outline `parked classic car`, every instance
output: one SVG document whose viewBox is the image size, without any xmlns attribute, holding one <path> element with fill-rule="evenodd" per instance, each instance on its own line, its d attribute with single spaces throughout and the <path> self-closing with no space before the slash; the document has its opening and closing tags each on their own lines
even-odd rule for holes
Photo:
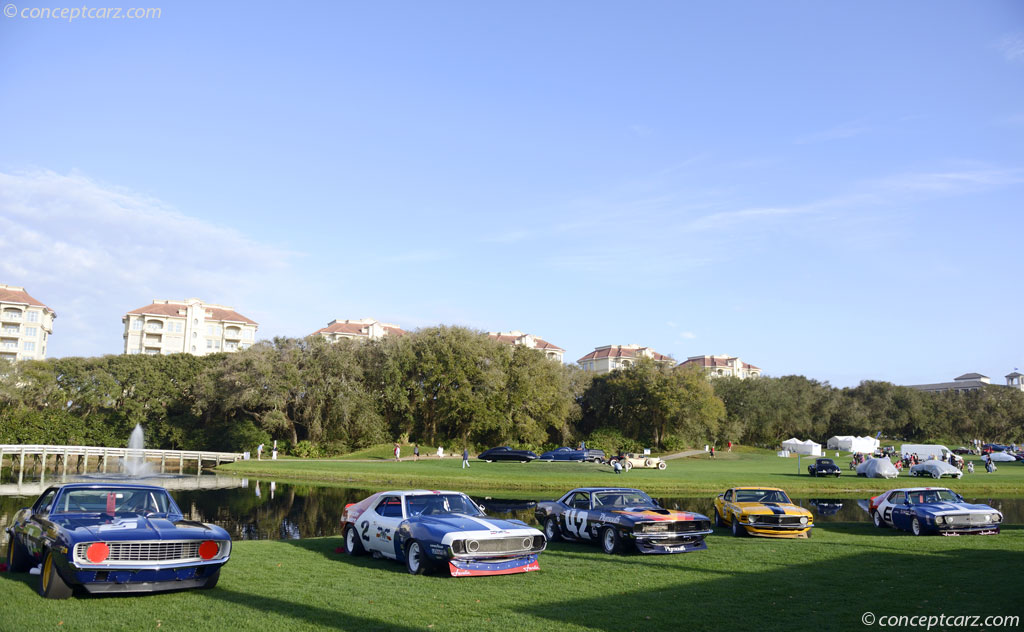
<svg viewBox="0 0 1024 632">
<path fill-rule="evenodd" d="M 187 520 L 166 490 L 156 486 L 113 483 L 71 483 L 47 488 L 32 506 L 17 512 L 8 528 L 7 561 L 10 572 L 23 572 L 41 564 L 38 592 L 44 597 L 57 599 L 71 597 L 74 588 L 80 587 L 91 593 L 144 592 L 190 588 L 212 588 L 217 584 L 221 568 L 230 558 L 231 540 L 227 532 L 218 526 Z"/>
<path fill-rule="evenodd" d="M 976 450 L 962 446 L 952 450 L 955 454 L 960 455 L 976 455 Z"/>
<path fill-rule="evenodd" d="M 832 476 L 839 477 L 841 474 L 841 468 L 830 458 L 816 458 L 813 464 L 808 465 L 808 473 L 813 476 Z"/>
<path fill-rule="evenodd" d="M 539 458 L 534 452 L 526 450 L 516 450 L 507 446 L 503 446 L 490 449 L 480 453 L 477 458 L 487 462 L 500 461 L 516 461 L 525 463 Z"/>
<path fill-rule="evenodd" d="M 347 552 L 353 556 L 368 553 L 403 562 L 410 574 L 422 574 L 438 567 L 448 570 L 453 577 L 507 574 L 539 570 L 538 554 L 545 549 L 547 541 L 540 531 L 519 520 L 492 520 L 464 493 L 452 491 L 410 490 L 378 492 L 357 503 L 347 505 L 341 519 Z"/>
<path fill-rule="evenodd" d="M 891 526 L 920 535 L 928 533 L 938 533 L 944 535 L 977 534 L 982 535 L 998 534 L 1003 517 L 1002 513 L 987 505 L 966 503 L 962 497 L 947 488 L 918 487 L 892 490 L 871 498 L 867 508 L 875 526 L 880 528 Z"/>
<path fill-rule="evenodd" d="M 603 462 L 605 458 L 605 454 L 603 450 L 595 449 L 576 449 L 568 447 L 561 447 L 554 450 L 546 452 L 540 455 L 539 460 L 548 461 L 575 461 L 598 462 Z"/>
<path fill-rule="evenodd" d="M 734 487 L 717 496 L 714 501 L 715 509 L 715 525 L 721 527 L 730 526 L 733 536 L 751 535 L 781 538 L 810 538 L 813 525 L 813 516 L 810 511 L 794 504 L 783 490 L 776 488 L 748 487 Z"/>
<path fill-rule="evenodd" d="M 994 462 L 1014 462 L 1020 459 L 1016 453 L 1010 452 L 992 452 L 987 455 Z"/>
<path fill-rule="evenodd" d="M 608 464 L 613 465 L 617 462 L 621 463 L 623 469 L 627 471 L 633 468 L 646 468 L 664 470 L 667 468 L 667 463 L 659 457 L 654 457 L 630 453 L 626 453 L 618 456 L 614 456 L 609 459 Z"/>
<path fill-rule="evenodd" d="M 931 459 L 910 467 L 910 476 L 930 476 L 937 479 L 943 476 L 950 476 L 956 478 L 960 478 L 963 472 L 956 467 L 944 461 Z"/>
<path fill-rule="evenodd" d="M 899 475 L 899 471 L 887 457 L 880 458 L 870 458 L 856 466 L 856 470 L 857 476 L 862 476 L 870 478 L 897 478 Z"/>
<path fill-rule="evenodd" d="M 621 550 L 634 550 L 644 553 L 683 553 L 707 549 L 704 538 L 712 532 L 709 518 L 701 514 L 664 509 L 641 490 L 629 488 L 576 488 L 557 500 L 538 502 L 535 514 L 549 541 L 560 538 L 588 542 L 599 542 L 605 553 L 613 554 Z"/>
</svg>

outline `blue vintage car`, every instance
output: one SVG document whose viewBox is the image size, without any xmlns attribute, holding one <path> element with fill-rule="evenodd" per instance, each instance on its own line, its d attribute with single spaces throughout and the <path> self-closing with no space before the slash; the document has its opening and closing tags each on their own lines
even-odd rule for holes
<svg viewBox="0 0 1024 632">
<path fill-rule="evenodd" d="M 994 535 L 999 533 L 1003 516 L 1001 512 L 987 505 L 967 503 L 961 496 L 946 488 L 918 487 L 891 490 L 869 500 L 867 510 L 877 528 L 890 526 L 919 535 L 934 533 L 945 535 L 975 534 L 982 535 Z"/>
<path fill-rule="evenodd" d="M 445 568 L 453 577 L 508 574 L 539 570 L 538 554 L 546 548 L 545 534 L 521 521 L 490 519 L 466 494 L 451 491 L 412 490 L 379 492 L 357 503 L 347 505 L 341 519 L 347 553 L 355 556 L 370 553 L 405 563 L 407 570 L 413 574 L 421 574 L 436 568 Z"/>
<path fill-rule="evenodd" d="M 602 462 L 605 458 L 605 454 L 603 450 L 593 449 L 576 449 L 568 447 L 561 447 L 554 450 L 546 452 L 540 455 L 539 460 L 546 461 L 575 461 Z"/>
<path fill-rule="evenodd" d="M 80 587 L 90 593 L 147 592 L 188 588 L 212 588 L 217 584 L 221 568 L 230 558 L 231 538 L 223 528 L 186 519 L 164 487 L 115 483 L 73 483 L 48 488 L 32 506 L 16 513 L 7 531 L 7 561 L 10 572 L 24 572 L 40 565 L 38 592 L 44 597 L 60 599 L 70 597 L 74 588 Z"/>
</svg>

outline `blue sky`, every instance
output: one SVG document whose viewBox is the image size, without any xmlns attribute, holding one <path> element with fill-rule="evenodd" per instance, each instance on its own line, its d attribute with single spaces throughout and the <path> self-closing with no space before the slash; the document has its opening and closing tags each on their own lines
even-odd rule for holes
<svg viewBox="0 0 1024 632">
<path fill-rule="evenodd" d="M 388 3 L 167 3 L 159 19 L 58 21 L 0 17 L 0 282 L 23 286 L 58 312 L 50 355 L 119 353 L 122 314 L 155 298 L 198 298 L 232 306 L 261 323 L 260 335 L 304 336 L 335 318 L 373 317 L 411 329 L 441 323 L 534 333 L 566 349 L 570 361 L 603 344 L 643 344 L 680 359 L 704 353 L 738 355 L 773 375 L 800 374 L 846 387 L 868 378 L 907 383 L 943 381 L 970 370 L 1001 378 L 1024 363 L 1021 202 L 1024 191 L 1024 4 L 1017 2 L 480 3 L 399 1 Z M 17 0 L 18 11 L 40 5 Z"/>
</svg>

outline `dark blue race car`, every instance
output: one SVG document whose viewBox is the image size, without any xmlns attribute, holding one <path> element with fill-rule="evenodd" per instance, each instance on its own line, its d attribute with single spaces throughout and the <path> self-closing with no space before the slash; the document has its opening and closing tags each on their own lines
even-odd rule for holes
<svg viewBox="0 0 1024 632">
<path fill-rule="evenodd" d="M 67 598 L 77 586 L 91 593 L 130 592 L 148 592 L 188 588 L 211 588 L 217 584 L 221 567 L 230 559 L 231 537 L 221 527 L 187 520 L 166 490 L 157 486 L 105 483 L 76 483 L 49 487 L 32 506 L 18 511 L 8 529 L 7 561 L 10 572 L 24 572 L 41 565 L 38 592 L 46 598 Z"/>
<path fill-rule="evenodd" d="M 919 535 L 934 533 L 945 535 L 977 534 L 982 535 L 994 535 L 999 533 L 1003 517 L 1002 513 L 988 505 L 967 503 L 961 496 L 946 488 L 918 487 L 891 490 L 869 500 L 867 510 L 877 528 L 890 526 Z"/>
<path fill-rule="evenodd" d="M 347 552 L 351 555 L 371 554 L 403 562 L 411 574 L 422 574 L 434 568 L 444 568 L 453 576 L 496 575 L 539 570 L 538 554 L 546 548 L 546 537 L 538 530 L 519 520 L 498 520 L 490 518 L 464 493 L 449 491 L 413 490 L 380 492 L 346 507 L 341 519 Z"/>
</svg>

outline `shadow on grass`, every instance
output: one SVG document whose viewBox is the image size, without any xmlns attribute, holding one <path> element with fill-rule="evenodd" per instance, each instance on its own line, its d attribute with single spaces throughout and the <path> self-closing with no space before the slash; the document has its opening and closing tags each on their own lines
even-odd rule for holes
<svg viewBox="0 0 1024 632">
<path fill-rule="evenodd" d="M 307 603 L 297 603 L 263 595 L 245 593 L 218 588 L 203 594 L 208 598 L 250 608 L 254 610 L 294 619 L 301 622 L 330 629 L 347 630 L 380 630 L 388 632 L 405 632 L 422 629 L 422 626 L 412 627 L 384 622 L 376 619 L 346 614 L 341 608 L 337 610 L 311 605 Z M 343 600 L 346 595 L 340 591 L 337 596 Z"/>
<path fill-rule="evenodd" d="M 407 574 L 405 564 L 384 558 L 375 558 L 369 554 L 357 556 L 351 556 L 344 549 L 344 537 L 340 537 L 289 540 L 285 543 L 319 554 L 331 561 L 356 567 L 365 568 L 372 568 L 385 571 Z M 440 571 L 435 571 L 431 574 L 438 575 Z"/>
<path fill-rule="evenodd" d="M 929 552 L 928 556 L 909 553 L 860 553 L 812 563 L 794 563 L 786 568 L 759 571 L 741 567 L 722 576 L 647 590 L 616 587 L 614 578 L 608 581 L 612 595 L 550 602 L 525 607 L 524 612 L 552 621 L 555 627 L 572 624 L 595 630 L 618 632 L 625 630 L 722 630 L 721 614 L 743 629 L 776 630 L 809 629 L 854 629 L 862 627 L 861 616 L 866 612 L 882 615 L 1022 615 L 1024 606 L 1019 598 L 1019 570 L 1024 562 L 1024 552 L 961 550 Z"/>
</svg>

